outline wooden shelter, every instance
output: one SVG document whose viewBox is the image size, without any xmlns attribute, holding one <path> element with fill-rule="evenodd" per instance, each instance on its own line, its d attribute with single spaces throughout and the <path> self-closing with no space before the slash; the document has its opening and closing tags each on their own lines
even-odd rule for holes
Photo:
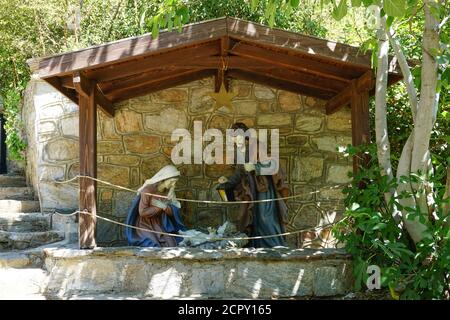
<svg viewBox="0 0 450 320">
<path fill-rule="evenodd" d="M 155 40 L 148 34 L 62 54 L 32 60 L 29 65 L 38 71 L 39 76 L 79 106 L 80 175 L 97 177 L 96 133 L 97 129 L 97 106 L 110 117 L 114 117 L 114 103 L 210 76 L 215 76 L 215 87 L 218 92 L 223 80 L 226 87 L 229 78 L 241 79 L 325 100 L 327 114 L 332 114 L 345 105 L 351 105 L 352 115 L 352 136 L 353 146 L 369 141 L 369 121 L 368 98 L 373 93 L 374 81 L 370 53 L 363 53 L 356 47 L 268 27 L 235 18 L 226 17 L 183 26 L 182 31 L 162 31 Z M 79 208 L 95 215 L 80 214 L 79 224 L 80 248 L 91 248 L 95 246 L 96 182 L 90 179 L 81 178 Z M 388 83 L 395 83 L 402 77 L 396 62 L 391 58 Z M 359 164 L 355 158 L 354 169 Z"/>
</svg>

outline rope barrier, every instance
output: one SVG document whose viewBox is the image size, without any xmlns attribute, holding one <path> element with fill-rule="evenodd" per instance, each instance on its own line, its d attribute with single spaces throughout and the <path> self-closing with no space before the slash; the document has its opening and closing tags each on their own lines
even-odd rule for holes
<svg viewBox="0 0 450 320">
<path fill-rule="evenodd" d="M 81 214 L 87 214 L 99 219 L 122 226 L 127 227 L 134 229 L 157 234 L 185 238 L 201 238 L 197 236 L 183 235 L 163 232 L 134 226 L 123 223 L 104 217 L 97 215 L 87 211 L 82 211 L 78 210 L 69 214 L 65 214 L 55 211 L 54 214 L 67 217 L 80 213 Z M 238 240 L 248 240 L 263 239 L 284 236 L 300 233 L 305 231 L 318 230 L 324 229 L 337 224 L 336 222 L 312 228 L 301 229 L 289 232 L 282 233 L 278 234 L 261 236 L 247 237 L 215 237 L 211 236 L 207 241 Z"/>
<path fill-rule="evenodd" d="M 262 203 L 283 200 L 288 200 L 293 199 L 307 195 L 318 193 L 321 189 L 325 189 L 329 190 L 336 189 L 343 186 L 341 185 L 334 185 L 336 186 L 318 188 L 319 190 L 305 193 L 302 193 L 290 196 L 270 199 L 254 200 L 234 201 L 226 202 L 228 201 L 205 200 L 201 200 L 181 198 L 177 198 L 178 202 L 179 201 L 194 203 L 217 204 L 230 204 L 232 205 L 239 204 Z M 99 179 L 88 176 L 81 175 L 77 175 L 71 179 L 63 181 L 54 181 L 55 183 L 62 184 L 66 184 L 76 180 L 80 178 L 84 178 L 92 180 L 112 187 L 118 189 L 135 193 L 139 190 L 132 189 L 125 187 L 113 184 L 109 182 Z M 169 197 L 162 195 L 149 193 L 145 192 L 140 193 L 151 196 L 155 196 L 159 198 L 169 199 Z"/>
</svg>

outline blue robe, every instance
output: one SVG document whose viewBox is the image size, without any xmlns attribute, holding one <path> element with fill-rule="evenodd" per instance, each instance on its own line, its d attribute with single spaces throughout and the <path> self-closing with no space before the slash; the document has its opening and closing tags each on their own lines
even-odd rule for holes
<svg viewBox="0 0 450 320">
<path fill-rule="evenodd" d="M 182 221 L 180 211 L 175 205 L 169 204 L 172 210 L 173 216 L 171 217 L 164 213 L 162 215 L 162 225 L 165 232 L 175 234 L 179 231 L 185 231 L 186 229 Z M 154 247 L 161 247 L 159 243 L 154 242 L 152 239 L 138 236 L 135 229 L 128 227 L 125 228 L 125 233 L 129 246 Z M 125 224 L 135 226 L 137 218 L 139 215 L 139 206 L 141 195 L 137 195 L 133 201 L 128 213 L 128 214 Z M 176 243 L 178 244 L 184 239 L 180 237 L 175 237 Z"/>
</svg>

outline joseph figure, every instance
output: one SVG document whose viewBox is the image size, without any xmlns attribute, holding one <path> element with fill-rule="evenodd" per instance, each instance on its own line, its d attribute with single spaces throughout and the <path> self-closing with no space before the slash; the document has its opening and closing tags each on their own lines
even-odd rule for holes
<svg viewBox="0 0 450 320">
<path fill-rule="evenodd" d="M 284 181 L 284 174 L 280 168 L 277 173 L 270 175 L 262 175 L 260 170 L 264 167 L 270 166 L 272 161 L 278 161 L 278 159 L 269 158 L 267 159 L 260 159 L 254 164 L 246 162 L 245 164 L 237 164 L 234 174 L 228 178 L 223 176 L 219 178 L 220 187 L 234 194 L 236 200 L 247 201 L 273 199 L 288 196 L 289 190 Z M 262 202 L 241 204 L 238 226 L 240 231 L 245 233 L 253 237 L 280 234 L 285 232 L 285 228 L 287 213 L 287 207 L 284 200 Z M 278 236 L 251 240 L 248 246 L 257 248 L 262 247 L 286 246 L 285 236 Z M 233 141 L 236 145 L 238 152 L 244 153 L 246 160 L 250 158 L 249 138 L 242 134 L 233 134 Z M 235 131 L 247 132 L 248 128 L 244 123 L 234 123 L 231 129 Z"/>
</svg>

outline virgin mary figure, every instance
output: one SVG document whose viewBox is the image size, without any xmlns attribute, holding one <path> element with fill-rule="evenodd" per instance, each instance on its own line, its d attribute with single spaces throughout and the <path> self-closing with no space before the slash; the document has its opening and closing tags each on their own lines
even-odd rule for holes
<svg viewBox="0 0 450 320">
<path fill-rule="evenodd" d="M 181 217 L 180 210 L 181 206 L 175 195 L 175 185 L 181 173 L 172 165 L 167 165 L 158 171 L 152 178 L 148 179 L 138 191 L 137 195 L 133 201 L 126 220 L 126 224 L 140 228 L 138 229 L 126 227 L 125 232 L 127 238 L 128 244 L 132 246 L 155 247 L 175 247 L 182 241 L 181 237 L 167 235 L 162 233 L 176 234 L 180 231 L 186 230 Z"/>
</svg>

